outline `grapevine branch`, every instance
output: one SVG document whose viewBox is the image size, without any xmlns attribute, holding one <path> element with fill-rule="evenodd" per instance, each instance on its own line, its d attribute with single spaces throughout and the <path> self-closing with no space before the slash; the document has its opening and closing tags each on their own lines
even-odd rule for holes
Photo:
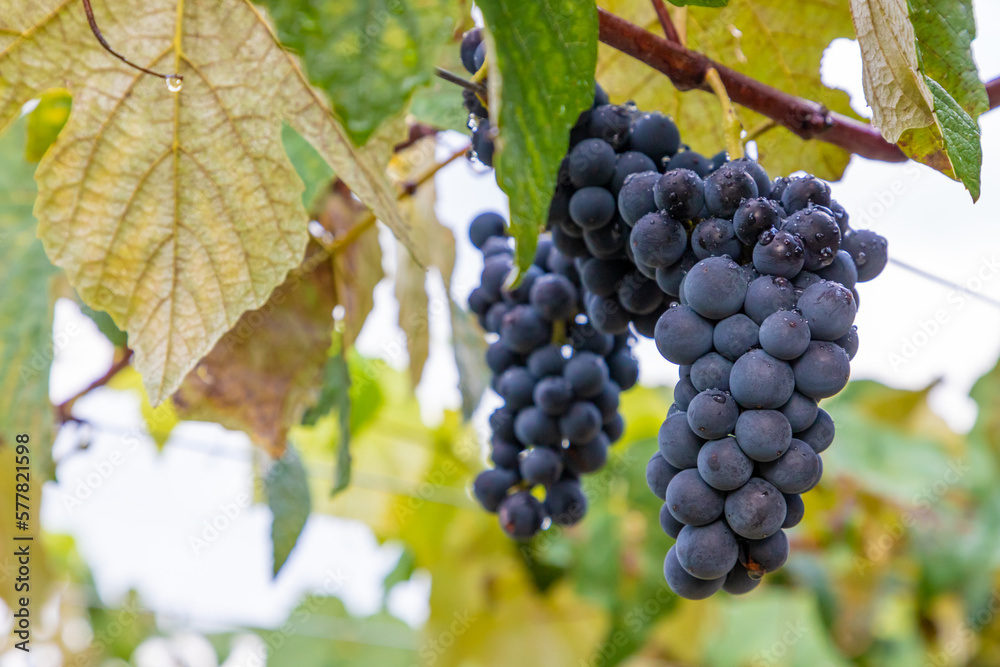
<svg viewBox="0 0 1000 667">
<path fill-rule="evenodd" d="M 651 0 L 654 9 L 664 32 L 665 38 L 669 41 L 678 44 L 682 44 L 682 41 L 672 20 L 668 9 L 665 4 L 664 0 Z"/>
<path fill-rule="evenodd" d="M 72 408 L 77 401 L 88 394 L 92 391 L 105 385 L 110 381 L 121 371 L 129 365 L 133 355 L 132 349 L 125 348 L 121 356 L 114 361 L 105 374 L 95 380 L 86 387 L 67 400 L 55 406 L 55 411 L 60 423 L 65 423 L 69 421 L 74 421 L 72 414 Z"/>
<path fill-rule="evenodd" d="M 1000 104 L 1000 76 L 991 80 L 985 84 L 989 102 L 990 109 L 997 108 Z"/>
<path fill-rule="evenodd" d="M 697 89 L 712 92 L 705 76 L 711 68 L 716 70 L 732 101 L 770 118 L 804 139 L 820 139 L 867 158 L 893 162 L 906 161 L 906 157 L 898 147 L 885 141 L 877 130 L 870 125 L 830 111 L 820 104 L 785 93 L 713 61 L 706 56 L 660 37 L 603 9 L 599 9 L 601 41 L 616 49 L 641 61 L 667 75 L 679 90 Z"/>
</svg>

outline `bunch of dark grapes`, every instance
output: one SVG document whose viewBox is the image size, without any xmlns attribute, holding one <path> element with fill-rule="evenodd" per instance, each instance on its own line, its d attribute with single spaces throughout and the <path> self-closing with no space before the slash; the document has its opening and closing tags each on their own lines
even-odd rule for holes
<svg viewBox="0 0 1000 667">
<path fill-rule="evenodd" d="M 654 340 L 662 356 L 681 367 L 672 406 L 659 432 L 659 450 L 648 463 L 647 480 L 654 493 L 665 501 L 660 514 L 662 529 L 677 540 L 665 559 L 665 576 L 670 587 L 681 597 L 702 600 L 721 589 L 737 595 L 754 589 L 763 575 L 782 567 L 789 553 L 785 530 L 799 524 L 805 511 L 801 495 L 819 484 L 823 468 L 820 455 L 834 441 L 834 421 L 817 403 L 843 389 L 850 377 L 850 361 L 858 350 L 856 283 L 876 278 L 887 262 L 887 240 L 871 232 L 851 230 L 846 211 L 831 198 L 829 185 L 811 176 L 770 181 L 762 168 L 750 159 L 731 160 L 704 179 L 692 169 L 670 169 L 628 195 L 651 202 L 636 220 L 631 234 L 637 265 L 655 269 L 657 283 L 674 303 L 657 319 Z"/>
<path fill-rule="evenodd" d="M 594 330 L 579 309 L 585 294 L 573 261 L 563 255 L 546 237 L 540 239 L 535 259 L 514 289 L 506 285 L 514 263 L 503 217 L 490 212 L 473 219 L 469 237 L 485 258 L 480 285 L 469 295 L 469 306 L 493 340 L 485 356 L 493 374 L 492 386 L 506 403 L 491 415 L 493 469 L 482 472 L 474 481 L 474 494 L 486 510 L 498 513 L 502 528 L 514 539 L 528 539 L 551 524 L 573 525 L 586 513 L 587 503 L 579 476 L 599 470 L 607 460 L 609 446 L 621 437 L 625 425 L 618 411 L 619 393 L 632 387 L 638 379 L 638 364 L 631 352 L 629 334 L 614 336 Z M 535 489 L 544 489 L 544 501 L 535 496 Z"/>
</svg>

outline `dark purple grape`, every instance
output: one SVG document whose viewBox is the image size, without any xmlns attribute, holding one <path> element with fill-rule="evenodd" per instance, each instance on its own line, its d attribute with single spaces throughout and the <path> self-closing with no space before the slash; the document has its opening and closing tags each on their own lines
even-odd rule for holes
<svg viewBox="0 0 1000 667">
<path fill-rule="evenodd" d="M 653 268 L 662 268 L 670 266 L 680 259 L 687 247 L 687 236 L 683 225 L 661 212 L 655 212 L 645 215 L 637 221 L 631 232 L 629 243 L 637 262 Z"/>
<path fill-rule="evenodd" d="M 690 376 L 692 384 L 700 391 L 715 389 L 728 392 L 730 388 L 729 378 L 733 363 L 715 352 L 711 352 L 698 359 L 692 366 Z"/>
<path fill-rule="evenodd" d="M 728 162 L 705 179 L 705 195 L 706 207 L 711 215 L 721 218 L 731 219 L 743 200 L 757 197 L 759 193 L 754 177 Z"/>
<path fill-rule="evenodd" d="M 493 212 L 488 212 L 479 215 L 471 221 L 469 233 L 470 240 L 477 249 L 482 249 L 488 239 L 494 237 L 504 237 L 506 234 L 506 220 L 500 215 Z"/>
<path fill-rule="evenodd" d="M 789 552 L 789 546 L 787 538 L 782 529 L 762 540 L 751 540 L 747 543 L 746 554 L 746 560 L 742 564 L 747 568 L 751 577 L 760 578 L 769 573 L 774 572 L 782 567 L 786 562 Z"/>
<path fill-rule="evenodd" d="M 788 420 L 793 433 L 799 433 L 810 427 L 814 422 L 817 416 L 818 410 L 817 400 L 807 397 L 796 391 L 785 405 L 778 409 Z"/>
<path fill-rule="evenodd" d="M 593 439 L 580 443 L 571 443 L 569 447 L 563 450 L 566 466 L 576 474 L 584 474 L 596 472 L 602 468 L 606 462 L 610 443 L 609 439 L 603 432 L 599 432 Z"/>
<path fill-rule="evenodd" d="M 532 406 L 520 410 L 514 420 L 514 432 L 518 440 L 525 445 L 546 446 L 555 446 L 559 444 L 561 437 L 558 423 L 555 418 L 548 415 L 538 407 Z"/>
<path fill-rule="evenodd" d="M 816 418 L 812 424 L 806 429 L 799 433 L 797 437 L 808 445 L 818 454 L 826 450 L 833 442 L 835 435 L 835 426 L 833 421 L 829 414 L 823 409 L 818 409 Z"/>
<path fill-rule="evenodd" d="M 713 345 L 718 353 L 730 361 L 734 361 L 759 344 L 759 328 L 757 324 L 743 313 L 737 313 L 718 322 L 715 327 L 713 334 Z"/>
<path fill-rule="evenodd" d="M 535 378 L 540 379 L 544 377 L 561 375 L 566 364 L 566 360 L 563 355 L 561 346 L 554 344 L 549 344 L 539 348 L 530 354 L 527 359 L 526 366 L 528 370 Z"/>
<path fill-rule="evenodd" d="M 798 297 L 792 284 L 787 279 L 770 275 L 763 275 L 749 284 L 744 304 L 744 309 L 747 315 L 759 326 L 769 315 L 780 310 L 790 310 L 795 307 Z"/>
<path fill-rule="evenodd" d="M 654 199 L 658 208 L 665 211 L 671 218 L 681 221 L 691 220 L 700 214 L 704 206 L 704 185 L 702 179 L 693 171 L 689 169 L 671 169 L 658 178 L 653 188 Z"/>
<path fill-rule="evenodd" d="M 833 342 L 813 341 L 803 356 L 792 363 L 794 373 L 796 390 L 805 395 L 815 399 L 827 398 L 836 394 L 846 386 L 850 376 L 850 361 L 845 350 Z"/>
<path fill-rule="evenodd" d="M 593 138 L 583 140 L 574 147 L 568 155 L 567 174 L 572 185 L 577 188 L 584 188 L 590 186 L 602 187 L 608 184 L 614 174 L 616 165 L 616 155 L 613 147 L 601 139 Z"/>
<path fill-rule="evenodd" d="M 737 562 L 726 578 L 723 586 L 723 590 L 732 595 L 740 595 L 748 593 L 755 589 L 760 584 L 760 579 L 751 578 L 745 566 L 741 563 Z"/>
<path fill-rule="evenodd" d="M 797 311 L 784 310 L 773 313 L 766 318 L 760 327 L 759 338 L 762 349 L 775 358 L 788 361 L 796 358 L 802 355 L 808 347 L 811 339 L 809 323 L 803 315 Z"/>
<path fill-rule="evenodd" d="M 738 258 L 742 249 L 738 240 L 735 236 L 733 225 L 730 220 L 716 217 L 711 217 L 703 220 L 697 224 L 691 235 L 691 246 L 695 256 L 701 259 L 726 256 L 733 258 Z"/>
<path fill-rule="evenodd" d="M 581 520 L 586 513 L 588 504 L 586 497 L 578 481 L 574 480 L 563 480 L 554 484 L 547 489 L 544 505 L 545 510 L 555 524 L 565 526 L 573 525 Z"/>
<path fill-rule="evenodd" d="M 869 230 L 855 230 L 845 237 L 842 244 L 843 248 L 851 255 L 854 260 L 858 275 L 857 282 L 866 282 L 872 280 L 880 274 L 888 261 L 887 240 L 883 237 Z"/>
<path fill-rule="evenodd" d="M 570 319 L 578 311 L 577 290 L 570 280 L 559 274 L 545 274 L 535 279 L 530 287 L 529 300 L 532 306 L 545 318 L 551 321 Z"/>
<path fill-rule="evenodd" d="M 725 500 L 725 518 L 731 529 L 738 535 L 747 539 L 763 539 L 777 532 L 783 524 L 786 512 L 784 496 L 773 486 L 761 478 L 753 477 L 742 487 L 728 494 Z"/>
<path fill-rule="evenodd" d="M 759 464 L 759 471 L 760 477 L 785 494 L 800 494 L 812 488 L 818 481 L 821 472 L 819 456 L 809 445 L 797 439 L 793 438 L 788 450 L 779 458 L 773 461 Z"/>
<path fill-rule="evenodd" d="M 532 395 L 534 404 L 547 414 L 551 416 L 558 417 L 566 413 L 573 401 L 573 391 L 569 383 L 563 377 L 553 376 L 540 379 L 534 387 Z"/>
<path fill-rule="evenodd" d="M 735 314 L 742 309 L 747 292 L 748 286 L 738 264 L 728 257 L 709 257 L 700 261 L 691 268 L 684 281 L 684 292 L 689 307 L 702 316 L 711 319 L 720 320 Z"/>
<path fill-rule="evenodd" d="M 795 388 L 795 378 L 791 367 L 788 363 L 775 358 L 762 350 L 755 349 L 746 353 L 735 362 L 730 375 L 730 385 L 732 396 L 741 407 L 749 409 L 776 409 L 785 404 L 791 396 Z"/>
<path fill-rule="evenodd" d="M 643 216 L 657 212 L 657 205 L 654 198 L 654 186 L 660 177 L 659 171 L 648 171 L 631 174 L 627 176 L 617 195 L 617 206 L 622 218 L 629 226 L 634 226 Z"/>
<path fill-rule="evenodd" d="M 657 322 L 654 339 L 658 350 L 665 359 L 676 364 L 691 364 L 712 349 L 713 325 L 688 306 L 674 306 L 667 309 Z"/>
<path fill-rule="evenodd" d="M 730 491 L 740 488 L 750 479 L 754 471 L 754 463 L 740 448 L 735 438 L 728 436 L 723 438 L 709 441 L 702 446 L 697 457 L 697 468 L 700 475 L 707 484 L 721 491 Z"/>
<path fill-rule="evenodd" d="M 631 120 L 629 111 L 621 106 L 607 104 L 595 107 L 591 114 L 588 130 L 589 136 L 602 139 L 610 144 L 617 152 L 623 149 L 629 144 L 631 129 Z"/>
<path fill-rule="evenodd" d="M 753 250 L 753 264 L 756 270 L 763 274 L 788 278 L 794 277 L 803 268 L 805 261 L 805 251 L 801 239 L 787 231 L 777 231 L 773 229 L 762 233 Z"/>
<path fill-rule="evenodd" d="M 782 213 L 778 204 L 765 197 L 759 197 L 744 201 L 734 214 L 733 222 L 735 234 L 740 241 L 748 246 L 754 246 L 762 233 L 771 229 L 781 227 Z"/>
<path fill-rule="evenodd" d="M 676 468 L 672 466 L 661 456 L 659 452 L 655 452 L 647 464 L 646 473 L 646 478 L 647 484 L 652 492 L 660 499 L 664 499 L 669 485 L 672 480 L 680 471 Z"/>
<path fill-rule="evenodd" d="M 709 597 L 721 589 L 726 580 L 724 576 L 714 580 L 705 580 L 694 577 L 684 570 L 680 564 L 675 553 L 676 546 L 670 548 L 665 558 L 664 567 L 664 575 L 668 585 L 674 593 L 683 598 L 690 600 L 701 600 Z"/>
<path fill-rule="evenodd" d="M 667 170 L 682 169 L 688 169 L 695 172 L 699 177 L 704 178 L 710 173 L 710 160 L 704 156 L 694 151 L 689 150 L 685 150 L 678 153 L 670 159 L 667 165 Z"/>
<path fill-rule="evenodd" d="M 566 413 L 559 419 L 559 427 L 563 438 L 574 442 L 587 442 L 593 439 L 601 429 L 603 419 L 600 410 L 589 401 L 580 401 L 573 404 Z"/>
<path fill-rule="evenodd" d="M 841 243 L 840 230 L 829 209 L 818 207 L 810 207 L 791 214 L 783 223 L 782 230 L 794 234 L 802 240 L 804 248 L 804 269 L 813 272 L 828 266 L 833 262 Z"/>
<path fill-rule="evenodd" d="M 719 520 L 704 526 L 686 526 L 681 530 L 674 548 L 679 563 L 689 575 L 703 580 L 714 580 L 725 577 L 738 561 L 739 549 L 735 536 L 723 520 Z"/>
<path fill-rule="evenodd" d="M 680 146 L 680 134 L 674 122 L 670 118 L 654 112 L 641 115 L 632 122 L 630 146 L 632 150 L 639 151 L 650 157 L 656 164 L 660 164 L 662 160 L 675 154 Z"/>
<path fill-rule="evenodd" d="M 698 453 L 705 441 L 697 436 L 688 425 L 686 412 L 676 412 L 666 418 L 659 430 L 658 439 L 659 453 L 671 465 L 679 469 L 693 468 L 697 466 Z"/>
<path fill-rule="evenodd" d="M 504 316 L 500 331 L 500 339 L 504 345 L 513 351 L 522 354 L 528 354 L 537 348 L 548 343 L 551 338 L 551 326 L 536 309 L 526 305 L 518 305 L 513 308 Z"/>
<path fill-rule="evenodd" d="M 829 266 L 822 268 L 817 271 L 817 275 L 823 279 L 839 283 L 850 289 L 854 287 L 857 282 L 858 276 L 857 268 L 851 255 L 846 250 L 840 249 L 836 254 L 833 261 Z"/>
<path fill-rule="evenodd" d="M 804 516 L 805 512 L 804 502 L 799 494 L 785 494 L 784 496 L 786 503 L 786 516 L 782 528 L 787 529 L 792 528 L 799 524 Z"/>
<path fill-rule="evenodd" d="M 560 478 L 563 468 L 562 458 L 556 450 L 545 447 L 538 447 L 530 449 L 521 459 L 519 467 L 521 476 L 525 481 L 532 485 L 540 485 L 549 486 L 555 484 Z"/>
<path fill-rule="evenodd" d="M 544 518 L 544 510 L 540 502 L 528 492 L 522 491 L 509 496 L 501 502 L 498 511 L 501 527 L 511 537 L 518 540 L 525 540 L 531 538 L 541 529 Z"/>
<path fill-rule="evenodd" d="M 646 155 L 635 150 L 631 150 L 617 155 L 615 170 L 608 188 L 616 196 L 619 194 L 627 177 L 633 174 L 647 172 L 658 172 L 656 164 Z"/>
<path fill-rule="evenodd" d="M 786 211 L 790 214 L 805 208 L 812 204 L 829 207 L 831 202 L 830 189 L 828 184 L 808 174 L 808 176 L 794 177 L 788 180 L 781 192 L 781 201 Z"/>
<path fill-rule="evenodd" d="M 519 482 L 517 473 L 501 468 L 482 471 L 476 478 L 473 484 L 473 493 L 481 505 L 489 512 L 496 512 L 500 504 L 507 495 L 508 491 Z"/>
<path fill-rule="evenodd" d="M 591 186 L 579 189 L 570 197 L 569 208 L 571 220 L 585 230 L 595 230 L 603 227 L 613 220 L 616 210 L 616 205 L 614 197 L 610 192 L 602 187 Z"/>
<path fill-rule="evenodd" d="M 463 36 L 460 48 L 460 56 L 462 64 L 470 74 L 475 74 L 478 70 L 474 61 L 474 56 L 477 49 L 483 41 L 482 29 L 477 27 L 466 32 Z"/>
<path fill-rule="evenodd" d="M 592 397 L 600 393 L 604 386 L 609 380 L 609 370 L 604 359 L 598 355 L 588 352 L 578 352 L 568 361 L 563 374 L 577 397 Z"/>
<path fill-rule="evenodd" d="M 859 348 L 859 341 L 857 329 L 857 326 L 852 326 L 848 332 L 843 336 L 834 341 L 847 352 L 849 360 L 852 360 L 857 353 Z"/>
<path fill-rule="evenodd" d="M 672 515 L 679 521 L 688 525 L 700 526 L 713 522 L 722 515 L 726 499 L 723 493 L 709 486 L 701 477 L 696 469 L 687 469 L 676 473 L 670 481 L 666 489 L 665 500 Z"/>
<path fill-rule="evenodd" d="M 780 412 L 773 410 L 746 410 L 740 414 L 735 427 L 736 440 L 740 448 L 750 459 L 760 462 L 769 462 L 779 458 L 788 450 L 792 440 L 792 429 L 786 417 Z"/>
</svg>

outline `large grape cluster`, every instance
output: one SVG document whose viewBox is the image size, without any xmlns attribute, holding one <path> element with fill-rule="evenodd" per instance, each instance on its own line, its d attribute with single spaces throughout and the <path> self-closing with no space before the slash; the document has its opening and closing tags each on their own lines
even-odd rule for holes
<svg viewBox="0 0 1000 667">
<path fill-rule="evenodd" d="M 846 212 L 831 198 L 829 185 L 811 176 L 770 180 L 762 168 L 750 159 L 731 160 L 704 179 L 689 170 L 669 170 L 642 189 L 657 203 L 636 222 L 631 239 L 638 237 L 636 260 L 662 255 L 669 239 L 670 257 L 655 266 L 658 284 L 674 301 L 655 323 L 654 339 L 661 356 L 681 367 L 673 404 L 659 432 L 659 449 L 647 465 L 647 484 L 664 502 L 660 515 L 661 528 L 677 540 L 665 559 L 665 578 L 676 594 L 689 599 L 704 599 L 721 589 L 737 595 L 754 589 L 763 575 L 782 567 L 790 550 L 784 530 L 799 524 L 805 512 L 801 496 L 819 483 L 823 468 L 820 455 L 834 441 L 834 421 L 817 403 L 843 389 L 850 377 L 850 361 L 858 350 L 856 284 L 877 277 L 887 261 L 887 241 L 872 232 L 851 230 Z M 664 277 L 676 271 L 677 281 Z"/>
<path fill-rule="evenodd" d="M 474 494 L 485 509 L 498 513 L 502 528 L 514 539 L 528 539 L 552 523 L 571 526 L 586 513 L 587 501 L 580 484 L 580 476 L 600 469 L 607 459 L 609 446 L 621 437 L 625 425 L 618 411 L 620 392 L 636 384 L 639 368 L 631 352 L 629 334 L 615 336 L 594 330 L 578 307 L 585 297 L 574 262 L 565 256 L 545 237 L 540 240 L 534 261 L 513 289 L 506 285 L 514 264 L 504 219 L 496 213 L 485 213 L 472 220 L 469 237 L 485 256 L 480 285 L 469 295 L 469 306 L 492 339 L 485 358 L 493 374 L 492 387 L 506 402 L 491 415 L 493 469 L 482 472 L 473 483 Z M 543 502 L 534 495 L 535 489 L 545 489 Z"/>
</svg>

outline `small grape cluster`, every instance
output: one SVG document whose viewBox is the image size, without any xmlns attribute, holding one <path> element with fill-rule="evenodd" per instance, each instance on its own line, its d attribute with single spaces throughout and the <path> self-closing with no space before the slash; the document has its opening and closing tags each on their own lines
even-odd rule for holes
<svg viewBox="0 0 1000 667">
<path fill-rule="evenodd" d="M 746 593 L 785 562 L 790 548 L 784 530 L 799 524 L 805 512 L 801 496 L 819 483 L 823 468 L 820 455 L 834 441 L 834 421 L 817 403 L 843 389 L 850 377 L 850 362 L 858 350 L 856 283 L 874 279 L 887 263 L 887 241 L 873 232 L 851 230 L 847 213 L 831 197 L 829 185 L 811 176 L 770 180 L 762 168 L 750 159 L 728 161 L 704 180 L 692 170 L 672 169 L 619 197 L 619 206 L 636 219 L 631 236 L 637 262 L 655 270 L 658 285 L 676 301 L 658 318 L 653 336 L 660 355 L 681 367 L 671 408 L 659 432 L 659 448 L 647 466 L 647 483 L 664 502 L 660 515 L 661 528 L 677 540 L 665 558 L 665 578 L 679 596 L 702 600 L 721 589 L 733 594 Z"/>
<path fill-rule="evenodd" d="M 473 90 L 463 89 L 463 101 L 465 109 L 469 112 L 469 126 L 472 131 L 472 153 L 481 163 L 489 167 L 493 166 L 494 145 L 490 132 L 490 124 L 488 112 L 482 101 Z M 481 28 L 474 28 L 464 34 L 460 47 L 460 56 L 462 64 L 469 73 L 474 75 L 483 67 L 486 57 L 486 47 Z"/>
<path fill-rule="evenodd" d="M 514 539 L 527 539 L 552 524 L 571 525 L 583 518 L 588 504 L 580 483 L 580 475 L 598 471 L 607 459 L 609 446 L 621 437 L 625 425 L 618 411 L 620 393 L 636 384 L 639 371 L 628 334 L 614 336 L 594 330 L 578 307 L 585 296 L 573 261 L 565 256 L 545 237 L 540 239 L 534 261 L 513 289 L 506 285 L 514 263 L 503 217 L 489 212 L 475 218 L 469 228 L 472 242 L 485 256 L 480 285 L 471 292 L 468 304 L 485 330 L 494 336 L 485 356 L 493 375 L 492 386 L 506 403 L 491 414 L 493 468 L 480 473 L 473 485 L 474 495 L 486 510 L 498 513 L 502 528 Z M 544 501 L 539 501 L 532 490 L 544 487 Z"/>
</svg>

